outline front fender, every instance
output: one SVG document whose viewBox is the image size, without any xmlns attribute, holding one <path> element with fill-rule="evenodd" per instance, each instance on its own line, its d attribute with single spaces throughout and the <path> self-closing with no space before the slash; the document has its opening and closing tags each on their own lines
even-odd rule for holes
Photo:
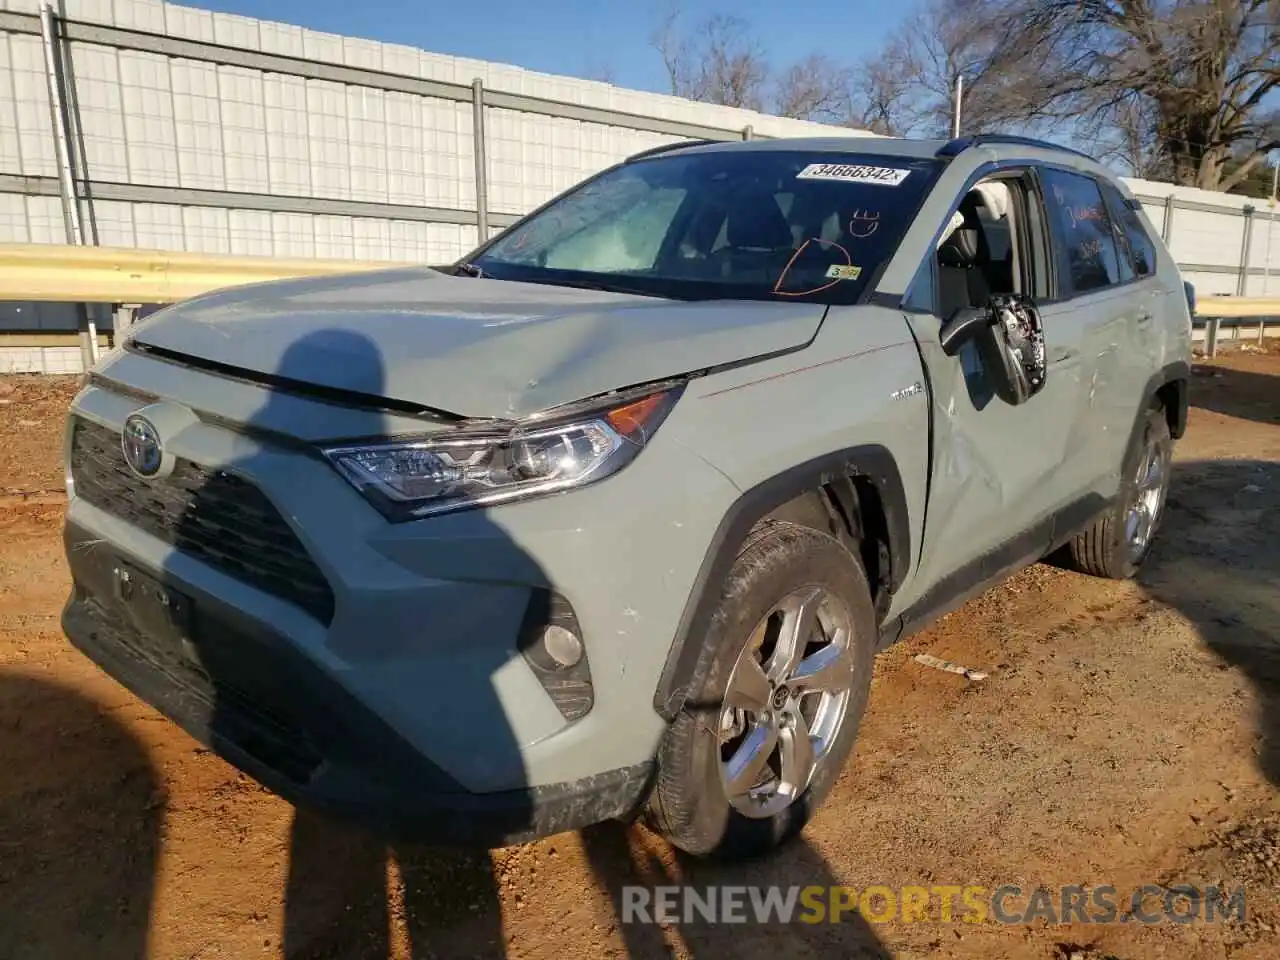
<svg viewBox="0 0 1280 960">
<path fill-rule="evenodd" d="M 908 572 L 911 554 L 910 534 L 904 486 L 898 466 L 889 450 L 879 445 L 862 445 L 827 454 L 791 468 L 745 491 L 731 506 L 716 529 L 689 596 L 655 693 L 654 706 L 659 714 L 670 721 L 682 710 L 689 691 L 697 686 L 710 663 L 710 651 L 698 640 L 705 635 L 720 600 L 719 587 L 725 580 L 749 531 L 764 517 L 795 498 L 837 480 L 863 476 L 875 486 L 883 508 L 889 541 L 890 563 L 889 590 L 896 590 Z"/>
</svg>

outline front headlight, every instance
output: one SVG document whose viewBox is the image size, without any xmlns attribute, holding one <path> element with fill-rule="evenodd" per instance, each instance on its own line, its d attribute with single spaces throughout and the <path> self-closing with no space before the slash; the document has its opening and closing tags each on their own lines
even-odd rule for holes
<svg viewBox="0 0 1280 960">
<path fill-rule="evenodd" d="M 607 400 L 574 405 L 521 422 L 500 433 L 464 429 L 431 437 L 324 449 L 324 456 L 391 521 L 404 521 L 457 510 L 500 503 L 578 487 L 613 474 L 635 458 L 672 407 L 682 387 L 665 387 L 614 395 Z"/>
</svg>

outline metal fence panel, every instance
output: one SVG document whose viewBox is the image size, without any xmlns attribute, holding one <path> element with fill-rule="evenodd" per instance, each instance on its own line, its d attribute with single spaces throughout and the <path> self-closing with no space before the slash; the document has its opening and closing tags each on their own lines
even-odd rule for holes
<svg viewBox="0 0 1280 960">
<path fill-rule="evenodd" d="M 685 137 L 861 136 L 865 133 L 557 76 L 151 0 L 65 0 L 60 30 L 77 183 L 94 198 L 81 206 L 89 241 L 111 245 L 220 253 L 442 262 L 463 254 L 484 232 L 495 230 L 579 180 L 635 152 Z M 0 0 L 0 241 L 65 242 L 37 0 Z M 1263 215 L 1246 218 L 1243 199 L 1137 180 L 1129 181 L 1187 275 L 1204 293 L 1280 293 L 1280 229 Z M 1240 270 L 1248 230 L 1249 264 Z"/>
</svg>

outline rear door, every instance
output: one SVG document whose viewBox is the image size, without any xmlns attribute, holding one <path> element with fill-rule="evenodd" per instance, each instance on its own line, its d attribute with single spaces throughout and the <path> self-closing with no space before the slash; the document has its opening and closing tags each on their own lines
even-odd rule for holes
<svg viewBox="0 0 1280 960">
<path fill-rule="evenodd" d="M 1063 484 L 1079 495 L 1109 496 L 1114 492 L 1116 471 L 1126 449 L 1134 419 L 1136 399 L 1145 385 L 1145 376 L 1136 384 L 1142 366 L 1138 345 L 1153 316 L 1150 295 L 1135 281 L 1133 264 L 1121 245 L 1098 181 L 1084 173 L 1048 166 L 1039 171 L 1056 265 L 1055 301 L 1043 310 L 1047 332 L 1052 324 L 1076 329 L 1079 355 L 1072 367 L 1081 385 L 1067 430 L 1060 469 Z M 1049 378 L 1053 378 L 1056 359 L 1051 349 Z"/>
<path fill-rule="evenodd" d="M 1122 427 L 1126 409 L 1132 425 L 1145 398 L 1148 378 L 1163 365 L 1170 325 L 1166 322 L 1170 308 L 1178 309 L 1185 294 L 1176 284 L 1173 289 L 1159 282 L 1157 275 L 1157 251 L 1141 215 L 1138 201 L 1127 198 L 1112 183 L 1100 181 L 1120 253 L 1122 281 L 1129 284 L 1128 290 L 1133 302 L 1134 321 L 1124 353 L 1124 378 L 1117 393 L 1116 413 Z"/>
</svg>

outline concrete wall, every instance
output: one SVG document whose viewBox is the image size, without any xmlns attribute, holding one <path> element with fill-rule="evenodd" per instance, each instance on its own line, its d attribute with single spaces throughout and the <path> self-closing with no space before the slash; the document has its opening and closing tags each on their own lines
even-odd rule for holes
<svg viewBox="0 0 1280 960">
<path fill-rule="evenodd" d="M 93 192 L 92 217 L 98 243 L 202 252 L 448 262 L 476 244 L 477 193 L 472 88 L 478 78 L 486 89 L 487 211 L 496 228 L 602 168 L 637 151 L 690 136 L 774 136 L 861 133 L 476 61 L 150 0 L 65 0 L 71 68 L 82 144 L 80 170 Z M 41 39 L 31 16 L 0 21 L 0 241 L 63 242 Z M 37 0 L 0 0 L 13 13 L 35 14 Z"/>
<path fill-rule="evenodd" d="M 1128 179 L 1127 184 L 1142 201 L 1149 217 L 1164 236 L 1185 277 L 1203 294 L 1280 295 L 1280 210 L 1273 210 L 1266 201 L 1137 179 Z M 1241 271 L 1246 253 L 1248 271 Z"/>
<path fill-rule="evenodd" d="M 492 231 L 594 172 L 640 150 L 680 139 L 868 134 L 568 78 L 151 0 L 62 0 L 78 173 L 89 235 L 101 244 L 215 253 L 431 262 L 449 262 L 475 245 L 478 237 L 477 143 L 485 152 L 485 218 Z M 65 242 L 36 0 L 0 0 L 0 242 Z M 1191 281 L 1204 293 L 1280 294 L 1280 223 L 1266 219 L 1266 205 L 1246 217 L 1246 199 L 1157 183 L 1130 181 Z M 58 305 L 7 304 L 0 312 L 0 331 L 69 330 L 74 312 Z M 1247 273 L 1241 270 L 1244 231 L 1251 232 Z M 481 100 L 483 138 L 475 130 L 476 96 Z M 35 346 L 25 361 L 22 368 L 40 368 Z M 1272 266 L 1268 284 L 1264 259 L 1269 249 Z"/>
</svg>

